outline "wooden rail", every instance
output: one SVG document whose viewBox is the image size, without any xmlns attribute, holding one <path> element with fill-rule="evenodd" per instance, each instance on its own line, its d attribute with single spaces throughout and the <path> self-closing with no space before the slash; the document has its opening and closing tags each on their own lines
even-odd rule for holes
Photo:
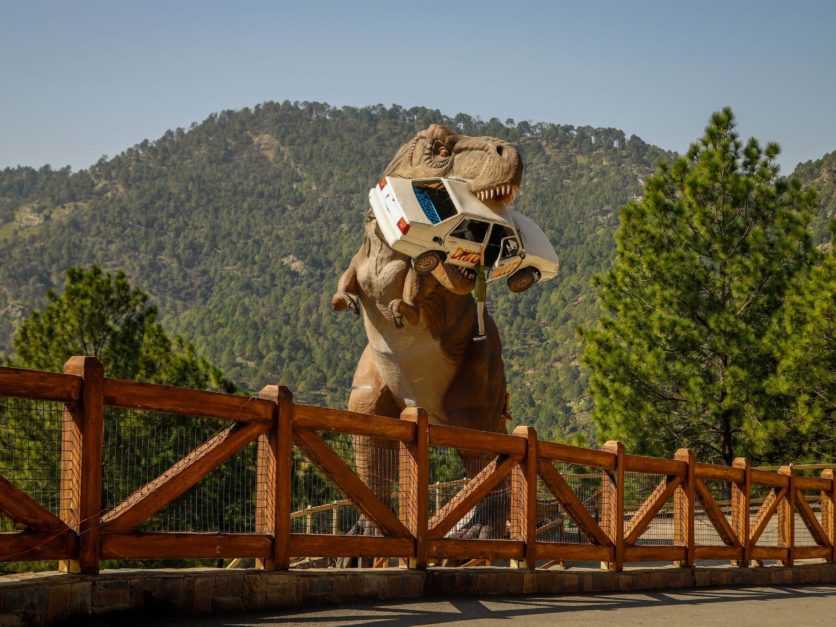
<svg viewBox="0 0 836 627">
<path fill-rule="evenodd" d="M 779 467 L 776 472 L 753 468 L 742 458 L 729 467 L 697 462 L 691 452 L 681 448 L 672 460 L 627 454 L 617 441 L 595 450 L 538 440 L 535 430 L 521 426 L 508 435 L 430 424 L 424 410 L 407 408 L 400 420 L 297 404 L 288 388 L 267 385 L 256 398 L 107 379 L 95 357 L 73 357 L 60 374 L 0 367 L 0 396 L 63 403 L 60 512 L 54 514 L 14 484 L 14 477 L 0 477 L 0 513 L 15 522 L 20 530 L 0 534 L 0 561 L 58 560 L 62 570 L 96 574 L 101 559 L 254 557 L 263 569 L 288 569 L 291 557 L 403 558 L 414 568 L 424 568 L 433 560 L 508 560 L 512 566 L 528 568 L 570 560 L 601 562 L 611 570 L 621 570 L 626 562 L 671 561 L 691 567 L 697 559 L 730 560 L 744 568 L 754 560 L 775 559 L 788 566 L 798 559 L 836 560 L 836 492 L 832 468 L 823 468 L 820 477 L 798 476 L 798 467 Z M 102 503 L 104 410 L 106 406 L 214 418 L 224 428 L 107 511 Z M 254 440 L 258 441 L 255 533 L 137 532 L 140 525 Z M 398 511 L 335 451 L 321 432 L 346 434 L 357 447 L 368 441 L 387 442 L 400 461 L 390 482 L 398 485 Z M 346 495 L 345 499 L 291 512 L 293 446 Z M 504 490 L 508 498 L 506 538 L 465 539 L 451 535 L 486 497 Z M 430 449 L 434 446 L 482 452 L 486 461 L 466 479 L 430 484 Z M 378 536 L 337 535 L 337 510 L 353 505 L 381 532 Z M 313 514 L 331 512 L 331 534 L 313 534 Z M 694 529 L 698 521 L 701 529 L 713 529 L 721 544 L 700 545 Z M 661 519 L 673 521 L 673 536 L 660 541 L 657 528 Z M 594 496 L 582 499 L 574 486 L 595 484 Z M 716 499 L 709 482 L 722 482 L 727 500 Z M 641 490 L 634 484 L 636 474 L 649 476 L 652 487 Z M 797 521 L 812 540 L 805 545 L 797 543 Z M 292 533 L 292 520 L 305 519 L 305 533 Z M 767 494 L 764 498 L 752 498 L 753 485 Z M 543 500 L 550 502 L 545 520 Z M 561 472 L 562 465 L 571 465 L 571 472 Z M 557 532 L 559 541 L 545 539 Z"/>
</svg>

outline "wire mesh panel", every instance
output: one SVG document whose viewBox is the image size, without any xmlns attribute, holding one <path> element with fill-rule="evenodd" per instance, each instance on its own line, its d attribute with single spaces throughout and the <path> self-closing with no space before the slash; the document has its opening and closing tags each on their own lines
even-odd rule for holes
<svg viewBox="0 0 836 627">
<path fill-rule="evenodd" d="M 445 507 L 467 486 L 469 481 L 498 459 L 494 453 L 464 449 L 431 446 L 429 450 L 429 516 L 431 524 L 445 514 Z M 502 480 L 497 487 L 492 490 L 446 533 L 445 537 L 459 539 L 505 539 L 509 537 L 508 524 L 512 492 L 519 492 L 520 486 L 512 486 L 512 481 L 510 476 Z"/>
<path fill-rule="evenodd" d="M 62 449 L 62 442 L 65 425 L 63 417 L 64 405 L 58 402 L 0 397 L 0 475 L 54 514 L 60 514 L 61 504 L 69 502 L 71 486 L 61 486 L 60 479 L 62 465 L 72 460 L 73 450 L 70 440 Z M 14 522 L 6 518 L 0 518 L 0 531 L 15 530 Z"/>
<path fill-rule="evenodd" d="M 762 506 L 773 493 L 773 488 L 758 484 L 752 483 L 750 487 L 750 530 L 754 531 L 758 521 Z M 778 523 L 778 514 L 776 510 L 769 520 L 764 530 L 756 542 L 756 546 L 779 546 Z M 773 494 L 777 495 L 781 490 L 775 489 Z"/>
<path fill-rule="evenodd" d="M 538 482 L 537 497 L 537 541 L 548 542 L 578 544 L 594 544 L 590 538 L 558 501 L 554 494 L 541 478 Z M 572 493 L 595 521 L 600 525 L 603 500 L 610 497 L 602 491 L 603 472 L 597 468 L 563 462 L 552 462 L 553 466 L 558 472 L 569 487 Z"/>
<path fill-rule="evenodd" d="M 625 534 L 628 533 L 630 522 L 636 515 L 640 515 L 647 506 L 648 499 L 658 493 L 667 480 L 665 475 L 630 472 L 624 472 L 624 496 Z M 646 529 L 636 541 L 635 545 L 672 545 L 674 541 L 674 499 L 670 498 L 664 503 Z"/>
<path fill-rule="evenodd" d="M 301 451 L 298 447 L 294 447 L 292 465 L 291 533 L 322 534 L 383 535 L 377 525 L 367 519 L 335 482 Z M 387 439 L 363 437 L 329 432 L 316 432 L 325 443 L 372 492 L 386 506 L 394 513 L 398 513 L 398 466 L 399 442 Z"/>
<path fill-rule="evenodd" d="M 103 462 L 103 507 L 108 511 L 118 506 L 130 495 L 155 479 L 206 441 L 229 428 L 229 423 L 209 418 L 108 407 L 105 412 Z M 258 445 L 256 441 L 241 449 L 174 501 L 144 522 L 137 530 L 149 532 L 168 532 L 209 531 L 234 533 L 255 531 L 256 483 L 266 479 L 258 476 L 256 465 Z"/>
<path fill-rule="evenodd" d="M 817 546 L 817 542 L 810 532 L 806 523 L 796 508 L 794 527 L 794 544 L 797 546 Z M 821 502 L 820 495 L 813 493 L 808 493 L 798 492 L 797 499 L 806 498 L 808 504 L 812 510 L 816 520 L 821 524 Z"/>
<path fill-rule="evenodd" d="M 797 546 L 817 546 L 818 544 L 813 534 L 810 530 L 808 524 L 803 517 L 801 511 L 801 506 L 797 502 L 794 526 L 794 544 Z M 817 490 L 798 490 L 796 494 L 796 502 L 804 498 L 815 520 L 821 528 L 823 521 L 822 512 L 822 498 L 821 491 Z M 800 468 L 795 470 L 797 477 L 821 478 L 821 470 L 815 469 Z M 821 531 L 825 531 L 825 537 L 823 540 L 827 541 L 826 530 L 822 528 Z"/>
<path fill-rule="evenodd" d="M 694 537 L 696 545 L 705 546 L 725 546 L 726 544 L 713 524 L 708 511 L 701 499 L 697 496 L 694 503 Z M 731 528 L 732 524 L 731 505 L 732 484 L 727 481 L 702 479 L 717 508 L 726 520 Z"/>
</svg>

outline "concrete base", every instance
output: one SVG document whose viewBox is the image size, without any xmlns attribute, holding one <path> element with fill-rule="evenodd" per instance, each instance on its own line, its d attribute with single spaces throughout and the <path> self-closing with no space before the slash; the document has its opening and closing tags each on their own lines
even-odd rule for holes
<svg viewBox="0 0 836 627">
<path fill-rule="evenodd" d="M 662 567 L 638 569 L 629 568 L 620 574 L 588 569 L 526 571 L 506 568 L 432 568 L 425 572 L 402 569 L 304 570 L 277 572 L 213 569 L 109 570 L 96 576 L 56 573 L 33 573 L 0 577 L 0 627 L 15 625 L 42 625 L 119 611 L 144 611 L 186 615 L 190 614 L 291 608 L 363 600 L 411 599 L 423 597 L 473 596 L 610 592 L 709 587 L 817 584 L 836 584 L 836 564 L 811 563 L 787 567 L 736 568 L 727 566 L 703 568 Z"/>
</svg>

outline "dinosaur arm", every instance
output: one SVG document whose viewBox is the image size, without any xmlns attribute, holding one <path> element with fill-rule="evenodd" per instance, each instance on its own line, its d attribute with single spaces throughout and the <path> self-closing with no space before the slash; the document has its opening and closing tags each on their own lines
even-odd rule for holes
<svg viewBox="0 0 836 627">
<path fill-rule="evenodd" d="M 351 262 L 338 281 L 337 290 L 332 299 L 332 308 L 336 311 L 342 311 L 349 307 L 355 314 L 359 315 L 359 284 L 357 278 L 357 266 L 361 260 L 359 259 L 363 252 L 363 247 L 352 258 Z"/>
<path fill-rule="evenodd" d="M 403 316 L 410 324 L 414 325 L 418 324 L 420 316 L 419 300 L 422 284 L 422 277 L 414 269 L 410 267 L 406 274 L 401 298 L 391 301 L 389 305 L 390 310 L 395 318 L 397 327 L 399 324 L 397 321 L 399 316 Z"/>
</svg>

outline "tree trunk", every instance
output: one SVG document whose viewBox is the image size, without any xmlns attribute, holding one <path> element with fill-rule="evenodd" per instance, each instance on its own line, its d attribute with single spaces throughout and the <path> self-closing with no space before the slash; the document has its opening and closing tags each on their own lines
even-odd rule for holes
<svg viewBox="0 0 836 627">
<path fill-rule="evenodd" d="M 731 466 L 735 457 L 733 443 L 732 416 L 732 412 L 728 410 L 723 410 L 720 415 L 721 439 L 722 437 L 721 447 L 722 461 L 724 465 Z"/>
</svg>

